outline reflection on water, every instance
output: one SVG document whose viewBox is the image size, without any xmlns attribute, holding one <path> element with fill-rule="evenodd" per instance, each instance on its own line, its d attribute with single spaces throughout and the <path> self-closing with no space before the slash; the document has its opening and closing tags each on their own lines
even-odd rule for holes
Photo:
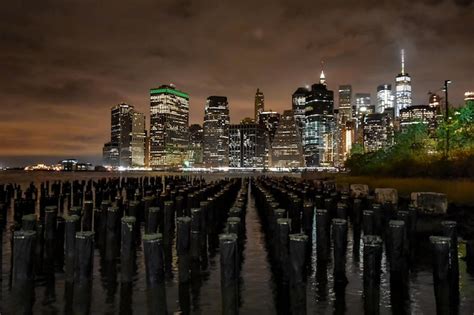
<svg viewBox="0 0 474 315">
<path fill-rule="evenodd" d="M 314 224 L 311 240 L 311 262 L 307 279 L 307 309 L 310 314 L 362 314 L 364 308 L 362 295 L 363 289 L 362 282 L 363 264 L 361 260 L 363 245 L 354 244 L 353 230 L 349 227 L 346 266 L 347 285 L 334 286 L 332 254 L 325 265 L 316 259 L 316 233 Z M 240 285 L 241 291 L 241 305 L 240 310 L 242 314 L 276 314 L 280 306 L 288 303 L 284 296 L 278 295 L 272 270 L 267 253 L 267 246 L 253 198 L 249 196 L 246 221 L 246 237 L 242 260 Z M 210 314 L 217 314 L 221 313 L 220 274 L 219 254 L 215 247 L 216 241 L 209 238 L 208 245 L 209 256 L 204 257 L 204 266 L 198 261 L 191 262 L 191 282 L 187 284 L 178 284 L 175 241 L 165 249 L 167 278 L 166 291 L 168 311 L 172 312 L 180 310 L 185 313 Z M 120 265 L 115 261 L 104 261 L 96 248 L 94 258 L 93 280 L 90 291 L 90 312 L 96 314 L 147 314 L 147 295 L 143 251 L 140 245 L 136 254 L 136 272 L 132 284 L 120 284 Z M 428 243 L 419 243 L 416 255 L 416 264 L 410 274 L 408 291 L 390 281 L 385 254 L 382 259 L 381 296 L 380 314 L 435 314 L 435 305 L 433 283 Z M 73 309 L 72 301 L 73 297 L 72 284 L 66 283 L 64 273 L 56 271 L 35 281 L 35 296 L 34 307 L 35 313 L 56 314 L 70 314 Z M 0 301 L 0 312 L 7 314 L 12 313 L 12 305 L 7 306 L 11 300 L 9 282 L 11 266 L 11 230 L 7 228 L 2 231 L 2 263 Z M 474 314 L 474 277 L 466 272 L 464 260 L 459 260 L 460 280 L 460 314 Z M 20 182 L 24 184 L 43 179 L 38 173 L 30 177 L 24 175 L 20 178 L 2 178 L 0 182 L 13 181 Z M 78 174 L 78 179 L 90 178 L 92 174 Z M 10 210 L 8 218 L 8 226 L 14 221 Z M 97 179 L 105 174 L 95 174 Z"/>
</svg>

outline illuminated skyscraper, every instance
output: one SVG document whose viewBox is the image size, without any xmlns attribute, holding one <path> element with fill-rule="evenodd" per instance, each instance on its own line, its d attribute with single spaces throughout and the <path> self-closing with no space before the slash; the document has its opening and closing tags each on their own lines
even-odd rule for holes
<svg viewBox="0 0 474 315">
<path fill-rule="evenodd" d="M 229 167 L 260 168 L 267 167 L 266 132 L 265 128 L 259 124 L 252 122 L 241 122 L 243 123 L 230 125 L 229 130 Z"/>
<path fill-rule="evenodd" d="M 280 119 L 280 115 L 278 112 L 272 111 L 265 111 L 260 113 L 258 123 L 264 127 L 267 132 L 268 136 L 269 143 L 271 144 L 273 141 L 275 134 L 276 131 L 278 127 Z"/>
<path fill-rule="evenodd" d="M 378 113 L 382 113 L 384 112 L 386 108 L 393 108 L 394 106 L 394 97 L 392 91 L 391 84 L 382 84 L 384 85 L 379 85 L 377 88 L 377 102 L 375 108 L 375 112 Z"/>
<path fill-rule="evenodd" d="M 145 156 L 145 116 L 141 113 L 135 111 L 134 107 L 125 103 L 121 103 L 111 108 L 111 142 L 104 144 L 103 155 L 104 164 L 112 166 L 133 167 L 140 167 L 144 166 Z"/>
<path fill-rule="evenodd" d="M 258 88 L 255 95 L 254 116 L 254 121 L 257 122 L 259 121 L 259 114 L 264 111 L 264 94 Z"/>
<path fill-rule="evenodd" d="M 183 165 L 186 157 L 188 146 L 189 137 L 188 133 L 189 113 L 189 95 L 176 89 L 173 85 L 164 85 L 150 90 L 150 167 L 175 167 Z"/>
<path fill-rule="evenodd" d="M 297 129 L 294 117 L 292 110 L 285 110 L 282 115 L 272 143 L 271 158 L 271 167 L 288 168 L 302 167 L 305 165 L 303 156 L 302 143 L 300 135 Z"/>
<path fill-rule="evenodd" d="M 339 103 L 338 110 L 339 116 L 342 120 L 342 117 L 351 118 L 352 116 L 352 86 L 350 85 L 342 85 L 340 86 L 339 87 Z"/>
<path fill-rule="evenodd" d="M 396 83 L 395 100 L 396 101 L 395 112 L 396 117 L 398 117 L 401 109 L 411 106 L 412 102 L 412 95 L 411 78 L 408 73 L 405 72 L 405 54 L 403 48 L 401 51 L 401 72 L 395 79 Z"/>
<path fill-rule="evenodd" d="M 392 145 L 393 141 L 393 125 L 391 120 L 389 116 L 385 114 L 374 113 L 364 116 L 363 131 L 363 144 L 365 152 L 373 152 L 387 147 Z"/>
<path fill-rule="evenodd" d="M 132 167 L 141 167 L 145 166 L 145 152 L 146 138 L 145 115 L 136 111 L 132 111 L 132 129 L 130 137 L 131 138 L 130 149 L 131 154 L 130 159 L 130 163 Z"/>
<path fill-rule="evenodd" d="M 205 108 L 203 128 L 203 162 L 206 167 L 225 167 L 229 166 L 229 123 L 230 125 L 229 110 L 227 97 L 221 96 L 209 96 L 207 100 Z"/>
<path fill-rule="evenodd" d="M 188 152 L 187 163 L 186 161 L 187 166 L 200 166 L 203 162 L 203 143 L 204 139 L 203 134 L 203 128 L 198 124 L 192 124 L 189 128 L 189 148 Z"/>
<path fill-rule="evenodd" d="M 405 131 L 409 126 L 418 124 L 422 124 L 427 126 L 429 132 L 434 135 L 437 125 L 437 108 L 427 105 L 413 105 L 400 110 L 400 127 L 401 131 Z"/>
<path fill-rule="evenodd" d="M 292 106 L 294 117 L 298 131 L 299 132 L 301 137 L 303 136 L 304 124 L 305 119 L 305 115 L 306 97 L 309 92 L 309 89 L 301 87 L 300 87 L 293 93 L 292 98 Z"/>
<path fill-rule="evenodd" d="M 324 73 L 322 71 L 319 83 L 312 85 L 311 89 L 306 96 L 305 117 L 304 123 L 303 144 L 305 159 L 307 167 L 328 166 L 332 166 L 334 162 L 334 133 L 335 124 L 333 112 L 334 112 L 334 99 L 333 92 L 327 89 Z"/>
</svg>

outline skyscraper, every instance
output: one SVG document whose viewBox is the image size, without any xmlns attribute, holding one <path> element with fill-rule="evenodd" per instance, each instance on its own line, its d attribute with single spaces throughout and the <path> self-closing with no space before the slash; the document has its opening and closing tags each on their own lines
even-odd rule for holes
<svg viewBox="0 0 474 315">
<path fill-rule="evenodd" d="M 251 122 L 243 122 L 239 124 L 232 124 L 229 128 L 229 166 L 232 167 L 259 168 L 267 167 L 266 132 L 264 127 L 259 124 Z"/>
<path fill-rule="evenodd" d="M 187 166 L 198 166 L 202 164 L 203 160 L 203 144 L 204 138 L 203 133 L 204 135 L 203 128 L 198 124 L 192 124 L 189 128 L 189 148 L 187 160 Z"/>
<path fill-rule="evenodd" d="M 309 91 L 309 89 L 303 87 L 299 87 L 292 95 L 292 108 L 297 129 L 300 134 L 301 138 L 303 137 L 304 127 L 305 115 L 306 97 Z"/>
<path fill-rule="evenodd" d="M 408 107 L 407 107 L 400 110 L 400 130 L 403 131 L 407 130 L 411 125 L 423 124 L 427 127 L 430 134 L 434 135 L 437 125 L 437 108 L 427 105 L 413 105 Z"/>
<path fill-rule="evenodd" d="M 391 145 L 393 141 L 393 125 L 391 120 L 389 116 L 385 114 L 375 113 L 364 116 L 363 133 L 363 144 L 365 152 L 373 152 L 387 147 Z"/>
<path fill-rule="evenodd" d="M 121 103 L 111 108 L 111 140 L 104 145 L 103 154 L 104 164 L 112 166 L 133 167 L 140 167 L 144 166 L 145 154 L 145 117 L 142 113 L 136 112 L 133 106 L 125 103 Z"/>
<path fill-rule="evenodd" d="M 259 120 L 259 114 L 264 111 L 264 94 L 258 88 L 255 95 L 254 115 L 254 120 L 257 124 Z"/>
<path fill-rule="evenodd" d="M 386 108 L 393 108 L 394 104 L 394 96 L 393 96 L 391 84 L 382 84 L 377 87 L 377 101 L 375 109 L 376 114 L 377 113 L 382 113 L 384 112 Z"/>
<path fill-rule="evenodd" d="M 229 166 L 229 123 L 230 125 L 229 110 L 227 97 L 223 96 L 211 96 L 207 98 L 205 109 L 203 128 L 203 162 L 206 167 L 225 167 Z"/>
<path fill-rule="evenodd" d="M 189 95 L 177 89 L 172 85 L 164 85 L 150 90 L 150 167 L 171 167 L 182 166 L 185 160 L 188 146 L 189 137 L 188 133 L 189 113 Z"/>
<path fill-rule="evenodd" d="M 350 85 L 340 85 L 339 88 L 339 102 L 338 109 L 339 115 L 342 119 L 342 117 L 351 118 L 352 116 L 352 86 Z"/>
<path fill-rule="evenodd" d="M 264 127 L 267 132 L 268 136 L 269 143 L 271 144 L 273 140 L 280 121 L 280 115 L 278 112 L 272 111 L 265 111 L 260 113 L 258 123 Z"/>
<path fill-rule="evenodd" d="M 306 96 L 305 117 L 303 139 L 305 160 L 307 167 L 325 166 L 332 166 L 334 162 L 334 130 L 335 124 L 333 112 L 334 112 L 334 99 L 333 92 L 327 89 L 324 73 L 322 71 L 319 83 L 312 85 L 311 89 Z"/>
<path fill-rule="evenodd" d="M 146 137 L 145 114 L 137 112 L 133 110 L 131 118 L 132 118 L 132 123 L 131 130 L 132 128 L 131 137 L 131 142 L 130 146 L 131 148 L 130 153 L 131 151 L 130 163 L 132 167 L 141 167 L 145 166 L 145 155 Z"/>
<path fill-rule="evenodd" d="M 292 110 L 285 110 L 282 115 L 272 143 L 271 158 L 271 167 L 288 168 L 303 167 L 305 165 L 303 156 L 302 143 L 300 135 L 298 131 Z"/>
<path fill-rule="evenodd" d="M 369 113 L 373 112 L 372 108 L 371 107 L 371 94 L 369 93 L 356 93 L 355 96 L 355 108 L 356 110 L 355 115 L 357 123 L 357 128 L 361 130 L 363 122 L 363 117 Z"/>
<path fill-rule="evenodd" d="M 395 112 L 397 118 L 401 109 L 411 106 L 412 102 L 412 95 L 411 78 L 408 73 L 405 72 L 405 54 L 403 48 L 401 51 L 401 72 L 395 79 L 396 83 L 395 100 L 396 101 Z"/>
</svg>

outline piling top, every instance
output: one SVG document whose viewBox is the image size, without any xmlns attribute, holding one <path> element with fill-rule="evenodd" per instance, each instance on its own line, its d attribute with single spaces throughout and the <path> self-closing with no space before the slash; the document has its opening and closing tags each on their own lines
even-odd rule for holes
<svg viewBox="0 0 474 315">
<path fill-rule="evenodd" d="M 106 200 L 105 200 L 101 202 L 101 205 L 107 205 L 111 204 L 110 201 Z"/>
<path fill-rule="evenodd" d="M 364 246 L 370 246 L 377 247 L 382 246 L 383 241 L 382 241 L 381 237 L 374 235 L 367 235 L 363 237 Z"/>
<path fill-rule="evenodd" d="M 26 214 L 28 215 L 23 215 L 22 217 L 22 221 L 36 221 L 36 215 L 34 214 Z"/>
<path fill-rule="evenodd" d="M 160 212 L 160 208 L 158 207 L 149 207 L 148 210 L 150 212 Z"/>
<path fill-rule="evenodd" d="M 164 202 L 164 206 L 171 207 L 173 206 L 173 201 L 169 200 L 168 200 Z"/>
<path fill-rule="evenodd" d="M 310 200 L 305 200 L 303 206 L 306 207 L 311 207 L 313 206 L 313 202 Z"/>
<path fill-rule="evenodd" d="M 390 220 L 389 223 L 389 227 L 404 227 L 405 225 L 405 221 L 401 220 Z"/>
<path fill-rule="evenodd" d="M 84 206 L 86 204 L 93 204 L 93 201 L 91 200 L 85 200 L 84 202 Z"/>
<path fill-rule="evenodd" d="M 289 239 L 290 241 L 301 242 L 306 242 L 308 240 L 308 236 L 306 234 L 302 233 L 297 233 L 295 234 L 291 234 L 289 235 Z"/>
<path fill-rule="evenodd" d="M 365 215 L 369 216 L 374 214 L 374 211 L 372 210 L 363 210 L 363 215 Z"/>
<path fill-rule="evenodd" d="M 94 236 L 94 232 L 92 231 L 81 231 L 76 233 L 76 239 L 84 239 L 93 238 Z"/>
<path fill-rule="evenodd" d="M 201 207 L 205 207 L 208 206 L 209 202 L 207 201 L 200 201 L 200 205 Z"/>
<path fill-rule="evenodd" d="M 409 216 L 409 211 L 404 210 L 400 210 L 397 212 L 397 216 L 403 217 L 405 216 Z"/>
<path fill-rule="evenodd" d="M 14 239 L 24 239 L 28 238 L 33 237 L 37 234 L 36 233 L 35 231 L 29 231 L 19 230 L 14 232 Z"/>
<path fill-rule="evenodd" d="M 132 216 L 125 216 L 121 218 L 121 221 L 124 223 L 128 224 L 132 224 L 136 222 L 136 217 Z"/>
<path fill-rule="evenodd" d="M 332 224 L 335 225 L 347 225 L 347 220 L 338 218 L 334 218 L 336 219 L 332 219 Z"/>
<path fill-rule="evenodd" d="M 162 240 L 162 234 L 160 233 L 153 233 L 151 234 L 144 234 L 142 238 L 143 241 L 146 242 L 161 242 Z"/>
<path fill-rule="evenodd" d="M 232 243 L 237 241 L 238 237 L 235 233 L 226 233 L 224 234 L 220 234 L 219 236 L 219 240 L 222 244 L 222 242 L 227 243 Z"/>
<path fill-rule="evenodd" d="M 278 219 L 277 220 L 277 224 L 280 225 L 291 225 L 291 219 L 285 218 L 280 218 Z"/>
<path fill-rule="evenodd" d="M 449 245 L 451 240 L 451 238 L 442 236 L 431 236 L 429 237 L 431 244 L 436 245 L 434 244 L 441 245 L 445 245 L 445 244 Z"/>
<path fill-rule="evenodd" d="M 242 220 L 238 217 L 228 217 L 227 222 L 230 223 L 240 223 L 241 221 Z"/>
<path fill-rule="evenodd" d="M 56 212 L 57 210 L 57 206 L 46 206 L 45 208 L 45 212 Z"/>
<path fill-rule="evenodd" d="M 277 208 L 279 209 L 275 209 L 274 211 L 277 215 L 277 213 L 280 214 L 285 214 L 286 210 L 281 208 Z"/>
<path fill-rule="evenodd" d="M 107 211 L 110 212 L 118 212 L 119 210 L 120 209 L 116 206 L 111 206 L 107 208 Z"/>
<path fill-rule="evenodd" d="M 76 222 L 81 218 L 77 215 L 64 215 L 63 217 L 66 223 L 67 222 Z"/>
<path fill-rule="evenodd" d="M 442 221 L 441 224 L 444 227 L 449 227 L 454 228 L 457 226 L 457 222 L 455 221 L 454 221 L 444 220 L 446 221 Z"/>
<path fill-rule="evenodd" d="M 136 201 L 134 200 L 129 202 L 129 206 L 134 206 L 134 207 L 139 205 L 140 203 L 140 201 Z"/>
<path fill-rule="evenodd" d="M 316 215 L 325 215 L 329 212 L 325 209 L 317 209 L 316 211 Z"/>
<path fill-rule="evenodd" d="M 187 216 L 183 216 L 185 217 L 177 217 L 176 220 L 178 224 L 183 223 L 189 223 L 191 222 L 191 218 Z"/>
</svg>

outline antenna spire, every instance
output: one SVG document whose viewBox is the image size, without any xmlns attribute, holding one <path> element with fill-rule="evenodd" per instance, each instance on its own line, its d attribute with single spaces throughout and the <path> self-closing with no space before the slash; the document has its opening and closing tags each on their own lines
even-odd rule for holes
<svg viewBox="0 0 474 315">
<path fill-rule="evenodd" d="M 401 74 L 405 74 L 405 52 L 403 48 L 401 51 Z"/>
<path fill-rule="evenodd" d="M 322 71 L 321 69 L 320 80 L 320 84 L 322 84 L 326 85 L 326 80 L 323 68 L 324 68 L 324 62 L 325 61 L 321 60 L 321 67 Z"/>
</svg>

